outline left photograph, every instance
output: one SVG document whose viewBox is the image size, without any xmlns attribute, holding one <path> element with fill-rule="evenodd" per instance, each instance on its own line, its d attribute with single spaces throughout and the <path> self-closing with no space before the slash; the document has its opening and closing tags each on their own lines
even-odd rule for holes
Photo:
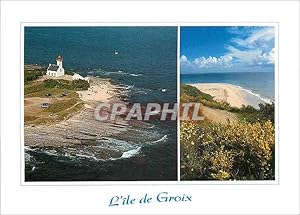
<svg viewBox="0 0 300 215">
<path fill-rule="evenodd" d="M 24 108 L 23 112 L 24 122 L 24 168 L 25 182 L 56 181 L 177 181 L 177 114 L 176 110 L 177 94 L 177 27 L 128 26 L 124 27 L 114 26 L 109 27 L 83 26 L 79 27 L 69 26 L 50 27 L 24 26 L 24 70 L 22 71 L 24 79 L 23 96 Z"/>
</svg>

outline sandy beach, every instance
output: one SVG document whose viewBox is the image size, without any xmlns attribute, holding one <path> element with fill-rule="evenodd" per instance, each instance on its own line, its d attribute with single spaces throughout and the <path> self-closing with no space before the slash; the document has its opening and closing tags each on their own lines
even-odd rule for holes
<svg viewBox="0 0 300 215">
<path fill-rule="evenodd" d="M 216 101 L 223 101 L 229 103 L 231 106 L 240 108 L 243 105 L 248 106 L 246 105 L 250 105 L 256 108 L 258 108 L 258 104 L 261 103 L 266 103 L 261 98 L 248 92 L 248 91 L 231 84 L 219 83 L 200 83 L 198 84 L 190 84 L 190 85 L 195 87 L 199 89 L 199 90 L 212 96 L 213 96 Z"/>
<path fill-rule="evenodd" d="M 79 95 L 80 99 L 81 99 L 86 102 L 91 101 L 96 101 L 107 102 L 111 100 L 116 94 L 117 88 L 117 86 L 111 84 L 108 80 L 96 78 L 97 77 L 90 77 L 90 87 L 88 90 L 84 91 L 77 91 L 77 92 Z"/>
</svg>

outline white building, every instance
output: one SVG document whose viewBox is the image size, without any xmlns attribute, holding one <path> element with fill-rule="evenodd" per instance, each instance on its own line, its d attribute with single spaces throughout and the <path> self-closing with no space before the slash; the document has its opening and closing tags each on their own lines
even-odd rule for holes
<svg viewBox="0 0 300 215">
<path fill-rule="evenodd" d="M 49 64 L 48 68 L 47 69 L 47 73 L 46 73 L 47 75 L 56 77 L 63 76 L 65 74 L 64 69 L 62 65 L 63 58 L 59 55 L 56 60 L 57 63 L 55 64 Z"/>
<path fill-rule="evenodd" d="M 73 77 L 72 75 L 73 80 L 84 80 L 88 82 L 89 84 L 89 77 L 83 77 L 80 75 L 76 73 L 74 73 Z"/>
</svg>

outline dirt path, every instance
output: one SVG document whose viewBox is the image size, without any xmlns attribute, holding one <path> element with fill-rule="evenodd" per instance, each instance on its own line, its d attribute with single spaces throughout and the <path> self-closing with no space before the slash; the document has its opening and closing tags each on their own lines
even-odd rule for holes
<svg viewBox="0 0 300 215">
<path fill-rule="evenodd" d="M 228 122 L 228 120 L 231 122 L 237 122 L 237 116 L 233 113 L 223 110 L 213 109 L 205 106 L 201 106 L 201 110 L 203 115 L 204 115 L 205 119 L 218 123 L 220 123 L 224 124 Z"/>
</svg>

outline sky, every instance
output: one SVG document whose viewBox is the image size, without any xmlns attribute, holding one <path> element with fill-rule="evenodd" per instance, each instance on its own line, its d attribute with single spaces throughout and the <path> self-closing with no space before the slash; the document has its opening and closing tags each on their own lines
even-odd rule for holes
<svg viewBox="0 0 300 215">
<path fill-rule="evenodd" d="M 180 60 L 181 74 L 187 74 L 210 73 L 227 72 L 274 72 L 275 42 L 275 31 L 274 27 L 266 26 L 220 26 L 216 27 L 212 26 L 203 26 L 201 27 L 192 26 L 188 27 L 181 27 L 180 34 L 180 49 L 181 55 Z"/>
</svg>

